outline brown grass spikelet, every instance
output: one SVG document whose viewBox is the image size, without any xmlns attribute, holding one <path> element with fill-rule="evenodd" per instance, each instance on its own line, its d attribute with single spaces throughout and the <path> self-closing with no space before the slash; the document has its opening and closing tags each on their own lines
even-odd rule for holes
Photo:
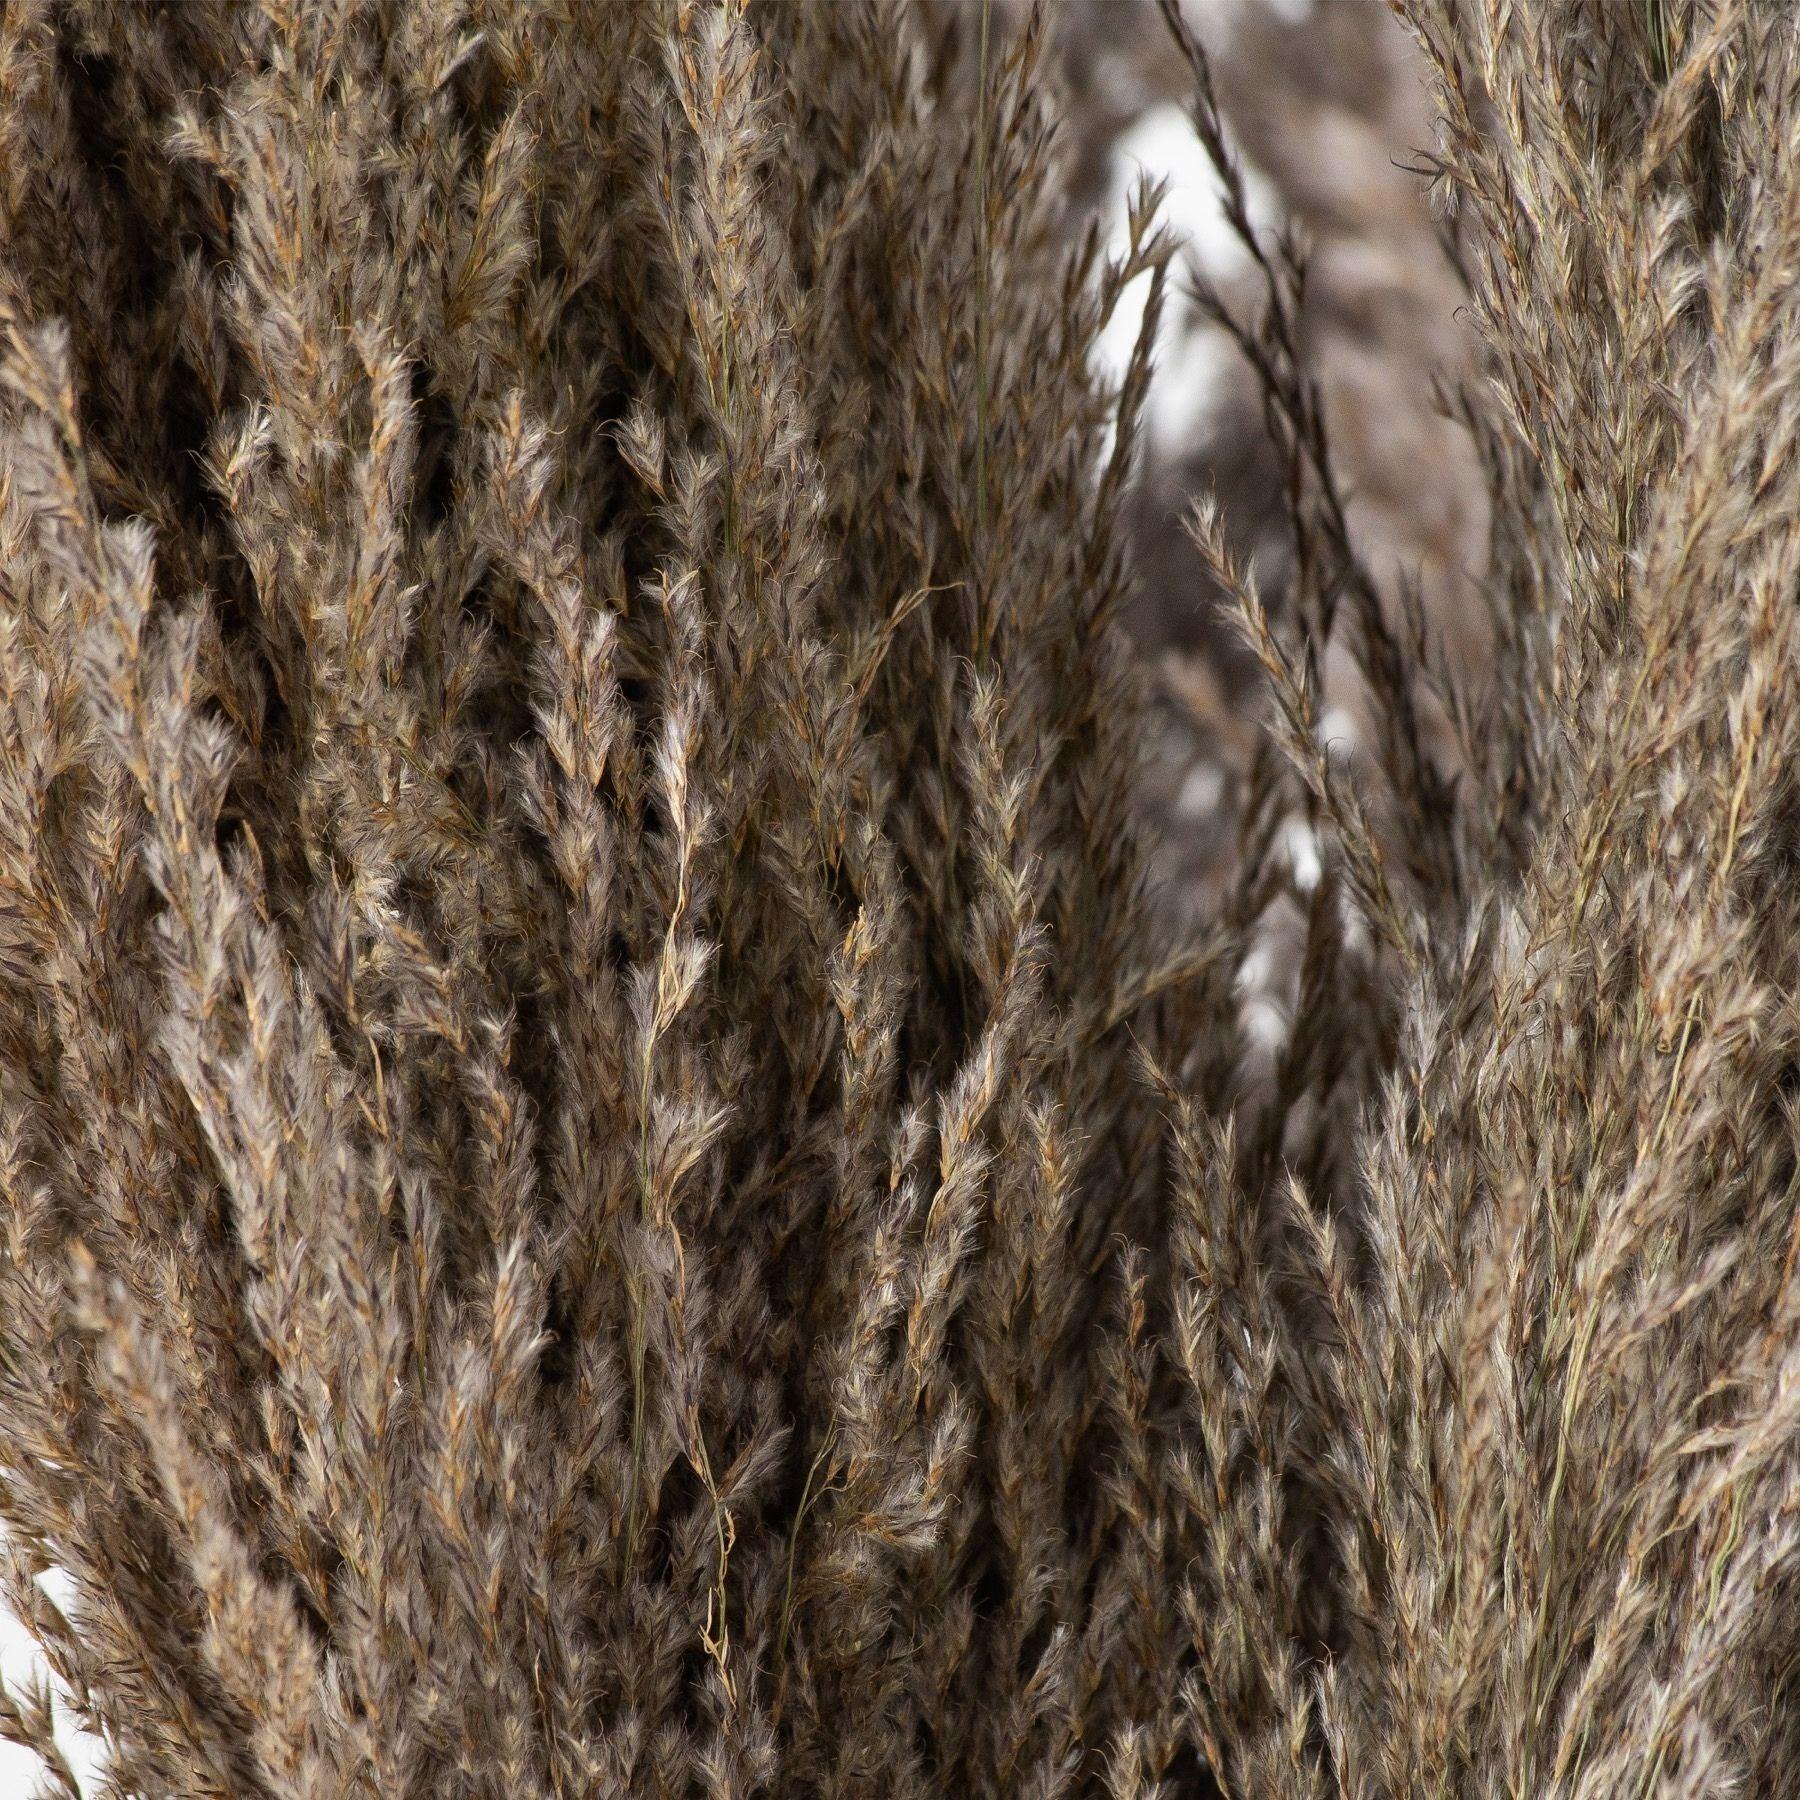
<svg viewBox="0 0 1800 1800">
<path fill-rule="evenodd" d="M 907 0 L 190 0 L 12 0 L 0 41 L 0 1594 L 41 1651 L 42 1679 L 0 1689 L 0 1737 L 37 1755 L 44 1793 L 233 1799 L 353 1795 L 1688 1796 L 1787 1792 L 1800 1743 L 1790 1616 L 1800 1569 L 1800 1201 L 1795 599 L 1800 573 L 1800 50 L 1773 6 L 1399 0 L 1436 96 L 1428 169 L 1478 342 L 1478 377 L 1445 399 L 1487 481 L 1489 662 L 1457 677 L 1368 554 L 1309 343 L 1305 244 L 1260 225 L 1191 13 L 1160 4 L 1248 275 L 1197 297 L 1255 384 L 1283 547 L 1268 558 L 1209 500 L 1195 510 L 1196 580 L 1224 597 L 1258 678 L 1242 709 L 1257 748 L 1216 829 L 1237 854 L 1202 908 L 1152 879 L 1128 506 L 1172 249 L 1144 183 L 1118 257 L 1063 207 L 1047 9 Z M 1135 282 L 1152 289 L 1136 352 L 1109 382 L 1094 347 Z M 1369 726 L 1345 743 L 1327 699 L 1333 656 L 1356 668 Z"/>
</svg>

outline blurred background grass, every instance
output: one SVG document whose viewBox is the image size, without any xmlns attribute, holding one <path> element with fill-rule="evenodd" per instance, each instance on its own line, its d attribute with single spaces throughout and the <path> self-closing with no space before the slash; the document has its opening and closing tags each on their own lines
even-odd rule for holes
<svg viewBox="0 0 1800 1800">
<path fill-rule="evenodd" d="M 1484 562 L 1485 525 L 1474 458 L 1462 430 L 1443 416 L 1441 392 L 1470 374 L 1472 339 L 1457 315 L 1462 290 L 1419 170 L 1431 140 L 1428 98 L 1414 45 L 1378 0 L 1184 0 L 1184 10 L 1208 49 L 1259 223 L 1271 234 L 1290 227 L 1310 259 L 1303 346 L 1321 393 L 1350 504 L 1351 528 L 1391 607 L 1414 581 L 1425 616 L 1453 667 L 1476 659 L 1484 636 L 1470 574 Z M 1212 492 L 1269 594 L 1280 600 L 1285 550 L 1276 524 L 1280 486 L 1251 378 L 1220 330 L 1197 317 L 1186 272 L 1165 310 L 1147 415 L 1144 463 L 1136 503 L 1141 591 L 1131 626 L 1154 672 L 1158 704 L 1155 803 L 1177 892 L 1206 893 L 1253 741 L 1246 724 L 1254 689 L 1244 657 L 1221 627 L 1182 521 L 1196 495 Z M 1216 181 L 1186 114 L 1187 75 L 1153 0 L 1053 0 L 1048 13 L 1067 104 L 1071 230 L 1099 212 L 1106 230 L 1122 239 L 1127 198 L 1140 173 L 1169 185 L 1162 218 L 1182 241 L 1186 271 L 1203 271 L 1238 309 L 1257 304 L 1248 261 L 1221 218 Z M 1346 658 L 1335 652 L 1326 662 L 1330 731 L 1352 749 L 1359 738 L 1359 694 Z M 1120 320 L 1107 346 L 1121 372 L 1139 320 Z M 1025 0 L 996 0 L 1018 22 Z"/>
</svg>

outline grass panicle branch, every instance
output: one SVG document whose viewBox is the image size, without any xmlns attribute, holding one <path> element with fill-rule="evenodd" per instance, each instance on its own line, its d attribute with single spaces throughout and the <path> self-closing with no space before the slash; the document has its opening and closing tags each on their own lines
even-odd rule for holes
<svg viewBox="0 0 1800 1800">
<path fill-rule="evenodd" d="M 1247 278 L 1198 297 L 1245 365 L 1276 476 L 1277 556 L 1203 500 L 1194 574 L 1237 618 L 1260 752 L 1232 804 L 1237 857 L 1203 907 L 1158 889 L 1145 781 L 1148 703 L 1120 618 L 1133 586 L 1133 479 L 1174 251 L 1145 182 L 1113 260 L 1063 206 L 1046 9 L 901 0 L 345 0 L 12 0 L 0 23 L 0 1584 L 46 1675 L 0 1694 L 0 1736 L 37 1754 L 46 1793 L 227 1800 L 553 1795 L 1631 1797 L 1786 1793 L 1800 1758 L 1793 1601 L 1800 1590 L 1800 793 L 1800 49 L 1778 6 L 1402 0 L 1437 106 L 1429 163 L 1481 364 L 1451 403 L 1487 481 L 1489 658 L 1457 680 L 1364 542 L 1309 335 L 1310 263 L 1296 232 L 1262 226 L 1190 11 L 1160 3 Z M 1135 350 L 1110 383 L 1095 346 L 1138 288 L 1150 295 Z M 1346 655 L 1368 703 L 1350 742 L 1331 688 Z"/>
</svg>

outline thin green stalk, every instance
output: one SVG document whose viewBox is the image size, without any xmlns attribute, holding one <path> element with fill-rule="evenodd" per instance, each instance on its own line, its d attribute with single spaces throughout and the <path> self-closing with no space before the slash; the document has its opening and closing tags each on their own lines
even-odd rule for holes
<svg viewBox="0 0 1800 1800">
<path fill-rule="evenodd" d="M 1667 82 L 1674 64 L 1670 39 L 1667 0 L 1645 0 L 1645 16 L 1656 78 L 1660 82 Z"/>
</svg>

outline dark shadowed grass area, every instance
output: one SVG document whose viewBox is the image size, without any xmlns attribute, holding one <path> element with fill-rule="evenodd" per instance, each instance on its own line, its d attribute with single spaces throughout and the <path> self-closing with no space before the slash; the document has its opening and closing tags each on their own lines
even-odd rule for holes
<svg viewBox="0 0 1800 1800">
<path fill-rule="evenodd" d="M 1404 0 L 1436 108 L 1424 153 L 1474 351 L 1442 376 L 1488 541 L 1466 573 L 1484 652 L 1460 657 L 1372 545 L 1301 240 L 1257 215 L 1215 70 L 1171 0 L 1166 41 L 1240 247 L 1234 279 L 1194 300 L 1249 370 L 1252 514 L 1224 488 L 1188 512 L 1193 554 L 1238 640 L 1218 687 L 1240 752 L 1203 883 L 1176 905 L 1159 884 L 1152 697 L 1124 621 L 1146 565 L 1139 426 L 1172 249 L 1145 191 L 1118 241 L 1072 231 L 1046 16 L 880 0 L 336 0 L 323 5 L 16 0 L 0 19 L 0 1579 L 56 1680 L 0 1702 L 0 1729 L 72 1795 L 58 1717 L 101 1740 L 105 1793 L 152 1797 L 635 1795 L 1706 1796 L 1789 1786 L 1800 1470 L 1793 599 L 1800 574 L 1800 53 L 1780 7 Z M 1137 352 L 1108 366 L 1094 347 L 1147 281 Z M 1352 757 L 1331 722 L 1346 668 L 1362 708 Z"/>
</svg>

